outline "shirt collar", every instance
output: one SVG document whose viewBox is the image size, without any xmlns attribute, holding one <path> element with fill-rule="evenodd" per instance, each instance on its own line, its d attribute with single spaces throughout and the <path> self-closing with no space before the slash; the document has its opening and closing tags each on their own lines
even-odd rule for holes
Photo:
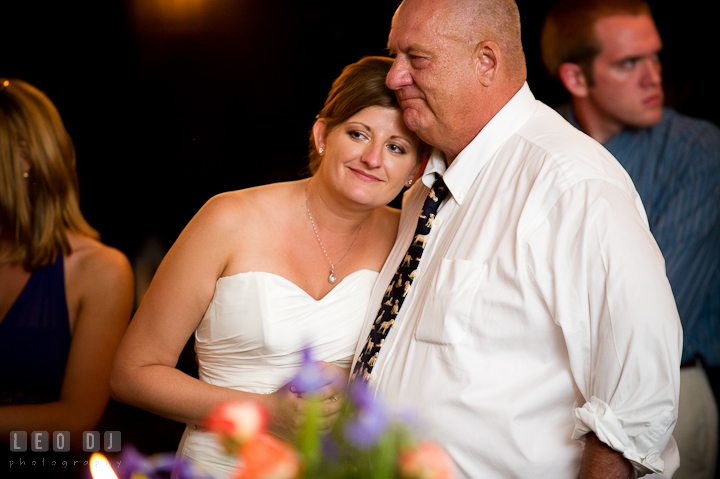
<svg viewBox="0 0 720 479">
<path fill-rule="evenodd" d="M 645 130 L 646 128 L 639 128 L 625 127 L 625 128 L 605 141 L 602 145 L 611 152 L 626 135 Z M 556 108 L 556 111 L 568 121 L 572 125 L 579 130 L 583 131 L 577 120 L 572 103 L 566 103 Z M 668 114 L 668 109 L 663 107 L 663 119 L 665 119 Z"/>
<path fill-rule="evenodd" d="M 422 178 L 423 183 L 430 188 L 435 180 L 434 172 L 442 176 L 453 198 L 457 203 L 461 204 L 482 168 L 495 154 L 498 148 L 506 142 L 530 117 L 537 107 L 537 103 L 526 82 L 523 86 L 485 126 L 469 144 L 460 152 L 451 165 L 447 168 L 444 154 L 438 148 L 433 148 Z"/>
</svg>

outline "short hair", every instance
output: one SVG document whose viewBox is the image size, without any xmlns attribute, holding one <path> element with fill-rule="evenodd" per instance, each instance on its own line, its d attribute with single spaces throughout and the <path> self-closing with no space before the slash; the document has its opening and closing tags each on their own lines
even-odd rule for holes
<svg viewBox="0 0 720 479">
<path fill-rule="evenodd" d="M 595 36 L 594 26 L 599 19 L 616 15 L 645 15 L 652 16 L 649 5 L 643 0 L 560 0 L 548 13 L 545 19 L 541 34 L 541 56 L 546 69 L 554 78 L 559 79 L 559 70 L 561 65 L 565 63 L 574 63 L 580 66 L 588 81 L 592 84 L 592 64 L 595 58 L 600 52 L 600 46 Z"/>
<path fill-rule="evenodd" d="M 372 106 L 378 106 L 386 108 L 400 109 L 395 93 L 386 86 L 385 81 L 393 62 L 392 58 L 377 56 L 366 56 L 357 62 L 346 66 L 341 73 L 333 83 L 324 105 L 317 118 L 322 118 L 326 121 L 328 133 L 336 127 L 363 109 Z M 308 168 L 311 174 L 316 173 L 323 158 L 317 152 L 312 129 L 309 140 L 309 163 Z M 430 147 L 421 140 L 418 149 L 418 161 L 429 152 Z"/>
<path fill-rule="evenodd" d="M 97 239 L 98 234 L 86 221 L 80 211 L 75 149 L 56 108 L 46 95 L 28 83 L 17 79 L 0 78 L 0 237 L 9 239 L 14 243 L 0 251 L 0 260 L 22 264 L 26 270 L 31 271 L 53 262 L 61 249 L 66 255 L 71 252 L 66 232 L 71 231 Z M 30 170 L 24 175 L 23 160 L 30 162 Z"/>
</svg>

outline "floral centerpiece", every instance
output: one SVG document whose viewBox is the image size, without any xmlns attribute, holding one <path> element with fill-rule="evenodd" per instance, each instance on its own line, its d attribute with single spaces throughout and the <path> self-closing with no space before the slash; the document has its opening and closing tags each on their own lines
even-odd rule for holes
<svg viewBox="0 0 720 479">
<path fill-rule="evenodd" d="M 450 460 L 443 448 L 431 441 L 417 441 L 413 426 L 415 422 L 409 413 L 394 413 L 374 396 L 362 383 L 351 385 L 347 398 L 343 402 L 338 419 L 328 434 L 321 434 L 320 427 L 321 398 L 311 395 L 327 383 L 321 372 L 323 368 L 311 360 L 309 351 L 305 351 L 304 363 L 298 375 L 290 382 L 291 390 L 309 397 L 301 431 L 294 445 L 267 432 L 268 414 L 257 403 L 246 401 L 220 403 L 206 419 L 203 426 L 216 434 L 227 452 L 239 458 L 241 464 L 232 479 L 451 479 L 454 475 Z M 198 472 L 191 463 L 178 462 L 174 453 L 160 454 L 145 457 L 130 445 L 124 449 L 119 460 L 118 479 L 164 479 L 170 477 L 171 469 L 177 479 L 213 479 L 206 474 Z"/>
<path fill-rule="evenodd" d="M 320 398 L 309 399 L 302 429 L 295 445 L 288 443 L 265 431 L 267 416 L 260 406 L 251 402 L 231 402 L 218 405 L 205 421 L 205 427 L 218 435 L 227 452 L 240 458 L 242 465 L 237 471 L 234 479 L 347 479 L 356 478 L 369 479 L 449 479 L 453 477 L 451 461 L 443 449 L 432 441 L 417 441 L 412 426 L 413 421 L 408 414 L 394 414 L 361 383 L 356 383 L 350 387 L 348 398 L 343 403 L 339 418 L 328 435 L 319 432 Z M 322 385 L 319 365 L 313 362 L 306 350 L 304 366 L 296 378 L 290 382 L 294 390 L 305 393 L 319 390 Z"/>
</svg>

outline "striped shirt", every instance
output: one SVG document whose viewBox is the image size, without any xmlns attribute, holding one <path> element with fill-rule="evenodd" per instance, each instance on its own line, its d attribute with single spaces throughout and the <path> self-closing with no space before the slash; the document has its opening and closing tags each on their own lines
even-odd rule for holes
<svg viewBox="0 0 720 479">
<path fill-rule="evenodd" d="M 645 206 L 650 228 L 665 258 L 667 275 L 674 294 L 684 333 L 682 362 L 698 357 L 711 366 L 720 366 L 720 129 L 710 122 L 688 117 L 666 108 L 661 122 L 653 127 L 641 129 L 628 129 L 612 137 L 604 145 L 619 161 L 631 177 Z M 579 127 L 569 105 L 558 109 L 574 126 Z"/>
</svg>

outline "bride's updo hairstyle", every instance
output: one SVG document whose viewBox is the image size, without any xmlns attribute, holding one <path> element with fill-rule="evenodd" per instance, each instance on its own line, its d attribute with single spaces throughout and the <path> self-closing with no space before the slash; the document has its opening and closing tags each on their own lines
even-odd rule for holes
<svg viewBox="0 0 720 479">
<path fill-rule="evenodd" d="M 387 87 L 385 83 L 387 75 L 393 64 L 393 59 L 388 57 L 374 56 L 367 56 L 356 62 L 345 67 L 340 75 L 333 83 L 323 108 L 318 115 L 317 119 L 323 118 L 327 123 L 327 133 L 363 109 L 372 106 L 377 106 L 396 109 L 400 108 L 394 92 Z M 313 133 L 311 129 L 309 140 L 309 163 L 308 168 L 311 174 L 315 174 L 319 167 L 322 159 L 316 149 Z M 429 146 L 420 140 L 418 148 L 418 163 L 429 151 Z"/>
</svg>

